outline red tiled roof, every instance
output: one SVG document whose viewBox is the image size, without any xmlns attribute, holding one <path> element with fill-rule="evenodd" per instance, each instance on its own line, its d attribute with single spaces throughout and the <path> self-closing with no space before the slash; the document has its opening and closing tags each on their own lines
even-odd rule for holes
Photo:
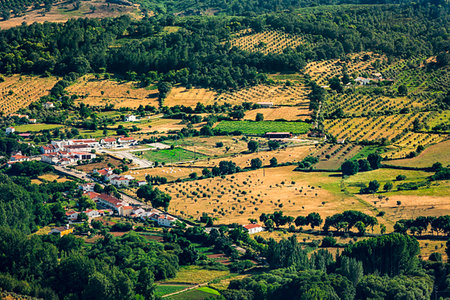
<svg viewBox="0 0 450 300">
<path fill-rule="evenodd" d="M 249 225 L 244 225 L 243 227 L 249 230 L 250 229 L 256 228 L 260 228 L 262 226 L 258 224 L 247 224 Z"/>
<path fill-rule="evenodd" d="M 113 142 L 117 140 L 114 138 L 103 138 L 105 139 L 101 139 L 105 142 Z"/>
<path fill-rule="evenodd" d="M 82 194 L 85 195 L 91 199 L 97 198 L 100 194 L 95 192 L 89 192 Z"/>
<path fill-rule="evenodd" d="M 112 196 L 105 194 L 100 194 L 96 197 L 103 200 L 116 206 L 116 207 L 121 205 L 118 204 L 121 204 L 122 201 Z"/>
<path fill-rule="evenodd" d="M 121 141 L 127 141 L 134 140 L 134 138 L 132 137 L 123 137 L 118 139 Z"/>
</svg>

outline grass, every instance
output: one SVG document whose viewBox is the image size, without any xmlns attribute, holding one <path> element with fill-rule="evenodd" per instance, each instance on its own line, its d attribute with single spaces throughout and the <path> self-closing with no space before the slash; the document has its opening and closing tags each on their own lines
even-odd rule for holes
<svg viewBox="0 0 450 300">
<path fill-rule="evenodd" d="M 377 146 L 366 146 L 358 152 L 359 153 L 350 159 L 353 160 L 357 160 L 366 158 L 369 154 L 376 153 L 382 153 L 386 151 L 384 148 Z"/>
<path fill-rule="evenodd" d="M 216 295 L 218 295 L 219 297 L 220 293 L 218 291 L 208 287 L 201 287 L 196 290 L 201 291 L 211 294 Z"/>
<path fill-rule="evenodd" d="M 211 297 L 215 297 L 220 295 L 216 290 L 217 294 L 216 293 L 212 293 L 208 291 L 204 291 L 199 288 L 199 289 L 187 291 L 188 292 L 181 293 L 173 296 L 169 298 L 175 300 L 199 300 L 210 299 Z M 207 288 L 208 289 L 214 291 L 213 289 Z"/>
<path fill-rule="evenodd" d="M 189 285 L 157 285 L 155 289 L 155 294 L 160 297 L 165 295 L 177 292 L 187 288 L 191 286 Z"/>
<path fill-rule="evenodd" d="M 307 132 L 311 126 L 310 124 L 303 122 L 294 122 L 272 121 L 262 121 L 258 122 L 248 121 L 221 121 L 215 128 L 222 131 L 229 132 L 241 131 L 243 134 L 256 135 L 262 135 L 268 132 L 290 132 L 296 134 L 302 134 Z"/>
<path fill-rule="evenodd" d="M 51 130 L 64 127 L 62 125 L 52 124 L 28 124 L 24 125 L 20 125 L 15 127 L 16 132 L 37 132 L 47 130 Z"/>
<path fill-rule="evenodd" d="M 157 161 L 161 163 L 171 163 L 184 161 L 188 161 L 205 158 L 206 155 L 201 154 L 190 151 L 180 148 L 175 148 L 173 149 L 167 149 L 151 151 L 143 151 L 142 156 L 146 159 L 150 161 Z"/>
<path fill-rule="evenodd" d="M 187 266 L 185 267 L 181 267 L 177 274 L 175 278 L 169 279 L 164 281 L 164 283 L 173 283 L 194 284 L 198 284 L 207 282 L 226 276 L 231 273 L 228 271 L 209 270 L 203 269 L 199 266 Z"/>
</svg>

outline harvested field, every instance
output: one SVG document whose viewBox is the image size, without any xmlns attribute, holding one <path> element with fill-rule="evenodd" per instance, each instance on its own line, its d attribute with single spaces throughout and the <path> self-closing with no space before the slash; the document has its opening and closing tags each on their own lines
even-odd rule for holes
<svg viewBox="0 0 450 300">
<path fill-rule="evenodd" d="M 217 224 L 230 224 L 235 222 L 241 224 L 248 224 L 248 218 L 258 218 L 261 213 L 272 213 L 277 210 L 281 210 L 290 216 L 306 215 L 312 211 L 319 212 L 323 218 L 350 208 L 370 213 L 370 207 L 363 205 L 356 199 L 341 192 L 339 188 L 340 178 L 334 176 L 330 173 L 305 173 L 293 171 L 294 166 L 272 168 L 228 175 L 223 179 L 218 177 L 190 182 L 168 184 L 160 187 L 173 197 L 168 211 L 189 218 L 198 219 L 203 212 L 218 218 Z"/>
<path fill-rule="evenodd" d="M 449 140 L 433 145 L 427 148 L 420 154 L 416 157 L 408 159 L 395 160 L 391 161 L 387 161 L 386 164 L 390 165 L 412 167 L 430 167 L 437 162 L 441 162 L 445 166 L 450 165 L 450 140 Z"/>
<path fill-rule="evenodd" d="M 38 100 L 43 96 L 48 95 L 50 90 L 59 79 L 55 77 L 43 77 L 20 75 L 11 75 L 13 76 L 4 77 L 4 81 L 0 83 L 0 111 L 6 114 L 15 113 L 18 109 L 26 107 L 33 102 Z"/>
<path fill-rule="evenodd" d="M 203 168 L 189 167 L 190 168 L 182 167 L 182 168 L 175 166 L 169 167 L 159 167 L 155 168 L 143 169 L 129 171 L 124 173 L 124 175 L 130 175 L 134 177 L 138 180 L 144 180 L 147 175 L 151 176 L 155 176 L 166 177 L 169 181 L 173 181 L 179 178 L 188 178 L 191 173 L 195 172 L 200 175 Z"/>
<path fill-rule="evenodd" d="M 213 136 L 211 137 L 190 137 L 182 139 L 183 140 L 167 141 L 171 144 L 175 146 L 179 146 L 187 150 L 196 152 L 201 153 L 205 155 L 212 156 L 223 156 L 237 154 L 248 150 L 246 141 L 242 140 L 242 136 Z M 266 142 L 266 139 L 254 139 L 256 140 Z M 223 143 L 223 146 L 219 147 L 218 148 L 217 143 Z"/>
<path fill-rule="evenodd" d="M 207 89 L 199 88 L 187 89 L 183 87 L 174 87 L 170 92 L 166 99 L 164 101 L 164 105 L 170 107 L 177 105 L 182 105 L 186 106 L 195 107 L 197 103 L 201 103 L 205 105 L 213 105 L 217 96 L 216 92 Z"/>
<path fill-rule="evenodd" d="M 12 17 L 9 19 L 0 21 L 0 29 L 7 29 L 12 27 L 19 26 L 24 22 L 28 24 L 36 23 L 53 22 L 60 23 L 65 22 L 70 19 L 79 18 L 99 18 L 114 17 L 125 14 L 130 15 L 137 18 L 140 14 L 136 6 L 127 6 L 93 0 L 89 0 L 81 2 L 80 9 L 76 10 L 73 9 L 73 5 L 66 2 L 60 2 L 53 5 L 50 12 L 45 12 L 43 7 L 36 10 L 28 10 L 24 16 L 16 17 Z M 91 6 L 95 6 L 95 11 L 92 11 Z"/>
<path fill-rule="evenodd" d="M 308 108 L 308 103 L 304 103 L 306 104 L 298 108 L 298 106 L 292 107 L 284 107 L 268 108 L 264 108 L 247 111 L 244 118 L 246 120 L 255 120 L 257 114 L 259 113 L 263 114 L 265 120 L 272 121 L 281 119 L 289 121 L 304 120 L 310 118 L 312 112 Z"/>
<path fill-rule="evenodd" d="M 182 120 L 173 119 L 153 118 L 149 120 L 144 120 L 140 122 L 131 122 L 123 123 L 124 127 L 131 127 L 134 125 L 141 129 L 138 133 L 166 133 L 169 131 L 180 130 L 187 126 L 180 121 Z M 199 123 L 193 127 L 197 129 L 205 124 Z M 122 123 L 118 123 L 118 125 Z"/>
<path fill-rule="evenodd" d="M 209 270 L 203 269 L 199 266 L 191 266 L 187 266 L 181 267 L 177 273 L 176 277 L 162 281 L 161 283 L 173 283 L 194 284 L 198 284 L 208 282 L 215 279 L 226 276 L 231 273 L 228 271 Z"/>
<path fill-rule="evenodd" d="M 108 105 L 112 104 L 116 108 L 127 107 L 132 108 L 136 108 L 140 105 L 146 106 L 147 105 L 158 107 L 159 104 L 157 100 L 158 94 L 158 90 L 149 90 L 142 88 L 136 88 L 136 83 L 130 82 L 121 82 L 105 79 L 97 79 L 92 75 L 85 75 L 76 81 L 76 83 L 68 87 L 67 92 L 75 94 L 80 97 L 77 101 L 93 106 Z"/>
<path fill-rule="evenodd" d="M 259 158 L 262 162 L 262 166 L 268 166 L 270 163 L 270 159 L 274 157 L 276 158 L 279 164 L 290 162 L 299 162 L 304 158 L 309 155 L 314 148 L 311 146 L 301 146 L 297 147 L 290 147 L 273 151 L 264 151 L 247 154 L 239 154 L 228 157 L 207 160 L 199 161 L 195 163 L 189 165 L 200 167 L 213 167 L 219 165 L 220 161 L 224 160 L 231 161 L 235 162 L 238 166 L 242 168 L 249 167 L 251 160 L 255 158 Z"/>
</svg>

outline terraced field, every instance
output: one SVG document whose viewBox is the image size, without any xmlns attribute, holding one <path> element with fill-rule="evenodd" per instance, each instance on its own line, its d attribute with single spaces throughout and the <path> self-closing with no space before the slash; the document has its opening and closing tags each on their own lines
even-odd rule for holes
<svg viewBox="0 0 450 300">
<path fill-rule="evenodd" d="M 48 95 L 50 90 L 54 85 L 58 79 L 54 77 L 43 77 L 20 75 L 13 75 L 5 78 L 5 80 L 0 83 L 0 111 L 6 114 L 14 113 L 21 108 L 27 107 L 29 105 L 33 102 L 38 100 L 43 96 Z"/>
</svg>

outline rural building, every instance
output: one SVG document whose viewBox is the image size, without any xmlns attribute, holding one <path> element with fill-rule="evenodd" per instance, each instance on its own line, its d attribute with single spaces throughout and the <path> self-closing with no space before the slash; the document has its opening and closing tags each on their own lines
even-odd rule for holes
<svg viewBox="0 0 450 300">
<path fill-rule="evenodd" d="M 15 132 L 15 128 L 13 127 L 7 127 L 5 130 L 6 135 L 7 135 L 11 134 Z"/>
<path fill-rule="evenodd" d="M 341 138 L 343 139 L 337 139 L 337 143 L 340 144 L 344 144 L 346 140 L 346 138 Z"/>
<path fill-rule="evenodd" d="M 96 202 L 97 197 L 101 194 L 94 192 L 87 192 L 83 193 L 83 195 L 88 197 L 92 200 L 95 200 Z"/>
<path fill-rule="evenodd" d="M 77 144 L 75 145 L 67 145 L 63 146 L 64 150 L 64 151 L 71 152 L 88 152 L 92 149 L 91 148 L 89 145 L 83 144 Z"/>
<path fill-rule="evenodd" d="M 370 84 L 370 82 L 371 80 L 367 78 L 359 77 L 358 76 L 355 80 L 355 82 L 359 84 L 360 85 L 366 85 Z"/>
<path fill-rule="evenodd" d="M 80 139 L 78 140 L 73 140 L 69 142 L 74 145 L 84 145 L 88 146 L 92 148 L 95 148 L 100 146 L 99 142 L 94 139 Z"/>
<path fill-rule="evenodd" d="M 27 156 L 25 156 L 20 153 L 13 155 L 10 157 L 10 162 L 18 162 L 29 161 L 29 157 Z"/>
<path fill-rule="evenodd" d="M 127 115 L 124 117 L 124 121 L 127 122 L 136 122 L 137 120 L 136 116 L 134 115 Z"/>
<path fill-rule="evenodd" d="M 35 119 L 29 119 L 29 123 L 36 124 L 37 120 Z"/>
<path fill-rule="evenodd" d="M 40 149 L 41 153 L 46 154 L 54 153 L 58 151 L 58 147 L 57 147 L 54 145 L 51 144 L 46 146 L 41 146 Z"/>
<path fill-rule="evenodd" d="M 83 212 L 87 215 L 87 217 L 90 219 L 98 217 L 102 216 L 101 215 L 99 211 L 92 209 L 88 209 Z"/>
<path fill-rule="evenodd" d="M 121 216 L 131 216 L 131 215 L 133 211 L 133 207 L 131 206 L 126 205 L 122 205 L 117 208 L 118 210 L 118 214 Z"/>
<path fill-rule="evenodd" d="M 69 225 L 65 225 L 67 226 L 58 227 L 51 229 L 50 234 L 55 234 L 60 236 L 61 237 L 68 234 L 73 233 L 74 229 L 75 228 L 70 228 Z"/>
<path fill-rule="evenodd" d="M 118 175 L 116 176 L 111 176 L 109 179 L 111 184 L 112 184 L 119 187 L 122 186 L 129 186 L 131 179 L 122 176 L 118 176 Z"/>
<path fill-rule="evenodd" d="M 273 107 L 273 102 L 257 102 L 256 104 L 263 108 L 269 108 Z"/>
<path fill-rule="evenodd" d="M 244 225 L 243 227 L 246 232 L 248 232 L 248 234 L 253 234 L 264 231 L 264 229 L 261 225 L 257 224 L 247 224 L 249 225 Z"/>
<path fill-rule="evenodd" d="M 94 188 L 95 184 L 93 183 L 84 183 L 86 184 L 79 185 L 79 189 L 80 189 L 84 192 L 93 192 L 94 190 Z"/>
<path fill-rule="evenodd" d="M 115 146 L 117 143 L 115 138 L 105 138 L 100 140 L 100 143 L 102 146 L 111 147 Z"/>
<path fill-rule="evenodd" d="M 71 153 L 76 159 L 81 160 L 90 160 L 96 158 L 96 154 L 92 153 L 82 152 L 73 152 Z"/>
<path fill-rule="evenodd" d="M 159 226 L 172 227 L 172 225 L 176 220 L 175 218 L 170 216 L 171 215 L 164 214 L 162 215 L 160 215 L 157 220 Z"/>
<path fill-rule="evenodd" d="M 135 143 L 137 141 L 134 138 L 130 137 L 122 137 L 118 139 L 118 143 L 121 145 L 130 145 Z"/>
<path fill-rule="evenodd" d="M 148 184 L 147 181 L 143 180 L 139 181 L 137 183 L 139 187 L 143 186 Z"/>
<path fill-rule="evenodd" d="M 265 137 L 275 139 L 285 138 L 289 138 L 292 137 L 292 133 L 288 132 L 267 132 L 265 135 Z"/>
<path fill-rule="evenodd" d="M 43 104 L 44 109 L 51 109 L 55 107 L 53 103 L 51 102 L 47 102 Z"/>
<path fill-rule="evenodd" d="M 67 220 L 72 221 L 76 221 L 78 218 L 79 213 L 73 210 L 70 210 L 65 213 Z"/>
<path fill-rule="evenodd" d="M 10 114 L 9 117 L 11 118 L 16 117 L 20 119 L 25 118 L 25 119 L 29 119 L 29 116 L 27 115 L 18 114 L 14 113 L 15 114 Z"/>
</svg>

